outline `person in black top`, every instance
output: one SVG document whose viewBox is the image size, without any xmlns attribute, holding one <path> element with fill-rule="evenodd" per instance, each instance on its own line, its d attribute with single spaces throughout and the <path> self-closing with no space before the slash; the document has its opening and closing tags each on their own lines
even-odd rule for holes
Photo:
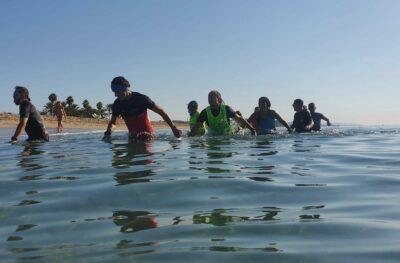
<svg viewBox="0 0 400 263">
<path fill-rule="evenodd" d="M 122 117 L 129 131 L 130 138 L 136 140 L 147 140 L 152 139 L 154 130 L 148 117 L 147 109 L 149 109 L 160 115 L 170 127 L 175 137 L 181 137 L 182 132 L 175 126 L 165 111 L 148 97 L 137 92 L 130 92 L 130 83 L 124 77 L 120 76 L 114 78 L 111 83 L 111 88 L 117 98 L 113 103 L 112 112 L 112 116 L 105 133 L 104 134 L 103 140 L 108 140 L 119 116 Z"/>
<path fill-rule="evenodd" d="M 34 105 L 30 102 L 29 93 L 28 89 L 21 86 L 16 86 L 15 90 L 13 95 L 14 103 L 19 106 L 19 112 L 20 120 L 15 132 L 11 140 L 12 142 L 16 142 L 24 129 L 28 136 L 28 140 L 42 140 L 49 141 L 49 136 L 46 131 L 42 118 L 39 113 L 36 109 Z"/>
<path fill-rule="evenodd" d="M 310 114 L 306 108 L 304 106 L 304 102 L 300 99 L 296 99 L 292 105 L 294 109 L 296 112 L 294 115 L 294 119 L 292 123 L 291 128 L 295 130 L 295 132 L 301 133 L 304 132 L 310 132 L 313 125 L 312 119 Z"/>
</svg>

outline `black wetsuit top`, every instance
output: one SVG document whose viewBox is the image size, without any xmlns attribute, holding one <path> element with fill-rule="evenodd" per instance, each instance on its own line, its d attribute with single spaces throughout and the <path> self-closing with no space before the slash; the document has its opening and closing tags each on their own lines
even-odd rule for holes
<svg viewBox="0 0 400 263">
<path fill-rule="evenodd" d="M 34 105 L 29 101 L 23 101 L 22 103 L 21 101 L 19 108 L 19 112 L 20 118 L 28 118 L 28 121 L 25 127 L 25 130 L 28 136 L 28 140 L 49 140 L 49 137 L 44 126 L 42 117 L 36 109 Z"/>
<path fill-rule="evenodd" d="M 153 109 L 155 105 L 155 104 L 150 98 L 145 95 L 136 92 L 132 92 L 131 96 L 130 98 L 126 100 L 122 100 L 116 99 L 113 104 L 112 110 L 112 114 L 116 116 L 120 116 L 125 119 L 127 117 L 137 117 L 148 109 Z"/>
<path fill-rule="evenodd" d="M 206 122 L 207 125 L 209 125 L 208 119 L 207 116 L 207 112 L 205 108 L 204 110 L 202 110 L 199 116 L 198 121 L 202 122 Z M 235 116 L 235 112 L 230 106 L 226 105 L 225 104 L 226 113 L 228 121 Z M 218 116 L 219 114 L 220 109 L 219 107 L 216 109 L 211 109 L 211 111 L 214 116 Z"/>
<path fill-rule="evenodd" d="M 296 132 L 309 132 L 310 130 L 305 128 L 307 127 L 306 126 L 310 125 L 312 121 L 312 119 L 310 113 L 305 109 L 295 113 L 293 122 L 291 126 L 295 131 Z"/>
</svg>

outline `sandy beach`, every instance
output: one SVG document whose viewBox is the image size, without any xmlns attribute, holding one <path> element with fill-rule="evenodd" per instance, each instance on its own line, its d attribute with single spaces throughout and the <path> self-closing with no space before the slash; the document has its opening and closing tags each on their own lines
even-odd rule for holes
<svg viewBox="0 0 400 263">
<path fill-rule="evenodd" d="M 103 119 L 84 118 L 78 117 L 67 117 L 67 119 L 63 122 L 64 128 L 74 128 L 92 130 L 97 130 L 106 129 L 109 120 Z M 0 128 L 14 128 L 17 126 L 19 119 L 18 115 L 14 114 L 6 113 L 0 113 Z M 50 116 L 42 116 L 44 120 L 46 128 L 57 128 L 57 118 Z M 152 124 L 156 130 L 163 129 L 169 129 L 169 126 L 163 121 L 153 121 Z M 174 121 L 176 126 L 181 129 L 188 129 L 188 123 L 183 121 Z M 126 129 L 126 126 L 121 118 L 118 122 L 118 130 Z"/>
</svg>

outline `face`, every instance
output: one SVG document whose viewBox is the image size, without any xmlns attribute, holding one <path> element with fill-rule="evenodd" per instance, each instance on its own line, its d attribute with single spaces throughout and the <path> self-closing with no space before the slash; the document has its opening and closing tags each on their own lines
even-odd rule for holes
<svg viewBox="0 0 400 263">
<path fill-rule="evenodd" d="M 15 91 L 13 95 L 14 103 L 17 105 L 19 105 L 21 101 L 21 97 L 19 93 Z"/>
<path fill-rule="evenodd" d="M 297 111 L 301 111 L 302 107 L 303 106 L 297 103 L 293 103 L 293 105 L 292 105 L 294 109 L 294 111 L 299 112 Z"/>
<path fill-rule="evenodd" d="M 309 105 L 309 107 L 308 107 L 311 112 L 314 112 L 316 109 L 315 105 Z"/>
<path fill-rule="evenodd" d="M 129 95 L 129 91 L 116 91 L 115 93 L 114 91 L 115 97 L 117 97 L 119 99 L 123 100 L 127 98 Z"/>
<path fill-rule="evenodd" d="M 259 110 L 263 111 L 267 111 L 268 109 L 268 105 L 266 101 L 265 100 L 261 100 L 260 102 L 259 100 Z"/>
<path fill-rule="evenodd" d="M 188 107 L 188 112 L 190 115 L 194 115 L 196 113 L 197 109 L 193 107 Z"/>
<path fill-rule="evenodd" d="M 211 93 L 210 95 L 209 93 L 208 100 L 208 101 L 211 107 L 215 107 L 214 108 L 219 106 L 221 102 L 220 101 L 219 99 L 215 94 Z"/>
</svg>

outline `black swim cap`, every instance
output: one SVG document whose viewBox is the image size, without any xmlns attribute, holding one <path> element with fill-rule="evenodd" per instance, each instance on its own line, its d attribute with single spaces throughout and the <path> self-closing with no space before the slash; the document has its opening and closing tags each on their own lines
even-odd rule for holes
<svg viewBox="0 0 400 263">
<path fill-rule="evenodd" d="M 294 105 L 295 104 L 302 106 L 304 105 L 304 104 L 303 100 L 299 99 L 295 99 L 294 101 Z"/>
<path fill-rule="evenodd" d="M 188 105 L 188 109 L 189 108 L 197 109 L 198 107 L 198 103 L 195 101 L 190 101 Z"/>
</svg>

